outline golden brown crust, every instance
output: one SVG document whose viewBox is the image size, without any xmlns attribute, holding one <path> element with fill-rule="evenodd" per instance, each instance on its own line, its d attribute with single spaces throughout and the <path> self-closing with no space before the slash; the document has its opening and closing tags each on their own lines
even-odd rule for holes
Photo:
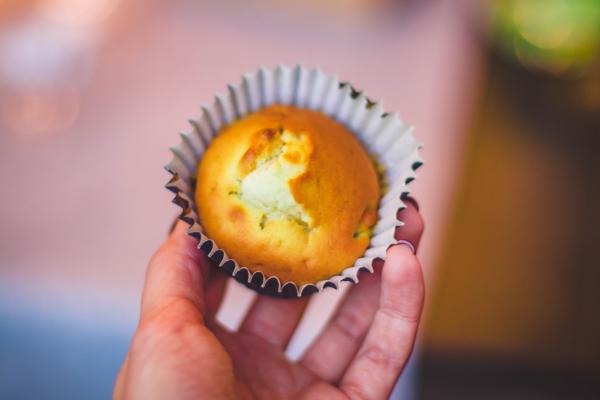
<svg viewBox="0 0 600 400">
<path fill-rule="evenodd" d="M 352 134 L 342 125 L 322 113 L 290 106 L 273 105 L 240 120 L 222 130 L 207 150 L 199 166 L 196 194 L 196 202 L 201 222 L 208 236 L 241 265 L 253 271 L 261 271 L 268 276 L 276 276 L 283 282 L 292 281 L 298 284 L 313 283 L 338 274 L 361 256 L 368 245 L 370 229 L 376 220 L 380 189 L 376 171 L 366 152 Z M 240 182 L 255 169 L 277 156 L 284 143 L 286 150 L 282 157 L 286 162 L 298 166 L 300 173 L 289 180 L 289 191 L 307 219 L 277 214 L 269 214 L 244 200 L 240 193 Z M 283 143 L 283 137 L 290 133 L 295 140 Z"/>
</svg>

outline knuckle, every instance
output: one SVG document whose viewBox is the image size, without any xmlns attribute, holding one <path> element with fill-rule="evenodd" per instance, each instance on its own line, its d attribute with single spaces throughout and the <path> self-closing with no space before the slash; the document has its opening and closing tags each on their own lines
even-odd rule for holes
<svg viewBox="0 0 600 400">
<path fill-rule="evenodd" d="M 181 342 L 186 342 L 191 337 L 199 335 L 205 329 L 201 320 L 190 316 L 190 311 L 196 308 L 188 299 L 176 299 L 170 303 L 160 312 L 145 319 L 139 326 L 133 338 L 131 347 L 132 351 L 146 351 L 153 348 L 159 347 L 161 343 L 173 340 Z"/>
<path fill-rule="evenodd" d="M 360 338 L 363 334 L 362 323 L 362 319 L 360 315 L 356 312 L 351 310 L 346 310 L 341 312 L 332 322 L 334 328 L 344 336 L 352 340 L 356 340 Z"/>
<path fill-rule="evenodd" d="M 158 343 L 170 334 L 165 324 L 158 320 L 154 320 L 147 322 L 145 322 L 139 326 L 134 336 L 132 343 L 132 352 L 143 351 L 155 347 L 157 343 Z"/>
<path fill-rule="evenodd" d="M 414 304 L 414 306 L 398 309 L 396 304 L 388 304 L 387 302 L 383 302 L 380 311 L 383 316 L 390 320 L 394 321 L 398 321 L 412 325 L 417 325 L 420 321 L 420 316 L 421 308 L 420 304 Z"/>
<path fill-rule="evenodd" d="M 139 326 L 132 340 L 131 349 L 131 353 L 144 353 L 153 348 L 165 337 L 164 329 L 158 322 L 150 321 Z"/>
<path fill-rule="evenodd" d="M 362 351 L 360 356 L 365 358 L 368 362 L 376 368 L 383 370 L 388 370 L 393 369 L 398 367 L 402 364 L 402 360 L 394 356 L 389 352 L 379 346 L 375 345 L 372 345 L 367 347 Z"/>
<path fill-rule="evenodd" d="M 366 394 L 363 387 L 356 383 L 347 382 L 340 385 L 340 389 L 347 395 L 349 399 L 354 400 L 369 400 L 372 398 Z"/>
<path fill-rule="evenodd" d="M 330 364 L 319 354 L 313 351 L 309 351 L 307 355 L 305 355 L 301 362 L 303 366 L 307 367 L 311 371 L 321 377 L 326 381 L 331 381 L 329 380 L 334 379 L 329 375 L 331 372 Z"/>
</svg>

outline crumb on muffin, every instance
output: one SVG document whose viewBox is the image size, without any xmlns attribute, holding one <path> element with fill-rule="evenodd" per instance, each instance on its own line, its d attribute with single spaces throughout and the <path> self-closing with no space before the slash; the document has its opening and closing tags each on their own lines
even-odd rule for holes
<svg viewBox="0 0 600 400">
<path fill-rule="evenodd" d="M 252 139 L 250 146 L 243 156 L 239 164 L 241 179 L 237 193 L 244 204 L 255 207 L 263 212 L 263 224 L 270 219 L 290 219 L 310 228 L 314 222 L 302 205 L 295 199 L 288 182 L 306 172 L 312 151 L 312 145 L 306 134 L 290 132 L 281 127 L 275 130 L 268 128 L 257 132 Z"/>
</svg>

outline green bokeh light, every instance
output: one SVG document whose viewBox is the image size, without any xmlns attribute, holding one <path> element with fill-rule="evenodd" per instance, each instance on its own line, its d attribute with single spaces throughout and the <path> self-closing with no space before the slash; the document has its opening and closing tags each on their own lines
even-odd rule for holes
<svg viewBox="0 0 600 400">
<path fill-rule="evenodd" d="M 492 31 L 494 39 L 526 66 L 540 68 L 557 74 L 585 66 L 597 57 L 600 44 L 600 0 L 497 0 L 492 3 Z"/>
</svg>

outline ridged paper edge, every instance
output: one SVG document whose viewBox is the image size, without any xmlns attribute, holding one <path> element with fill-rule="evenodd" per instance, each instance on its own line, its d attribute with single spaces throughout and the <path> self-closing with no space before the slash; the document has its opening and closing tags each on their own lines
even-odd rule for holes
<svg viewBox="0 0 600 400">
<path fill-rule="evenodd" d="M 243 75 L 240 84 L 228 85 L 225 94 L 217 93 L 210 105 L 202 106 L 200 117 L 189 120 L 191 127 L 189 132 L 180 133 L 182 142 L 170 149 L 174 157 L 164 168 L 173 176 L 165 186 L 175 194 L 173 202 L 182 208 L 179 218 L 189 224 L 188 233 L 198 240 L 198 247 L 221 268 L 241 282 L 262 293 L 285 297 L 299 297 L 322 291 L 327 287 L 338 288 L 342 281 L 359 282 L 358 273 L 364 271 L 373 272 L 373 261 L 377 258 L 385 259 L 386 249 L 397 242 L 394 236 L 396 228 L 404 224 L 395 217 L 398 211 L 406 207 L 401 199 L 410 192 L 407 185 L 416 178 L 416 171 L 423 163 L 419 153 L 422 144 L 416 141 L 413 135 L 413 127 L 405 124 L 396 113 L 384 112 L 382 102 L 374 102 L 348 83 L 340 82 L 335 75 L 326 75 L 319 68 L 308 69 L 300 65 L 293 68 L 281 65 L 272 70 L 263 67 L 254 73 Z M 363 256 L 357 259 L 354 265 L 343 270 L 341 274 L 324 280 L 299 286 L 292 282 L 281 282 L 276 276 L 267 276 L 260 271 L 252 272 L 229 257 L 225 251 L 203 233 L 193 201 L 197 166 L 209 144 L 223 126 L 273 103 L 289 104 L 322 112 L 346 126 L 378 161 L 383 164 L 388 184 L 388 191 L 380 200 L 378 216 L 369 245 Z"/>
</svg>

